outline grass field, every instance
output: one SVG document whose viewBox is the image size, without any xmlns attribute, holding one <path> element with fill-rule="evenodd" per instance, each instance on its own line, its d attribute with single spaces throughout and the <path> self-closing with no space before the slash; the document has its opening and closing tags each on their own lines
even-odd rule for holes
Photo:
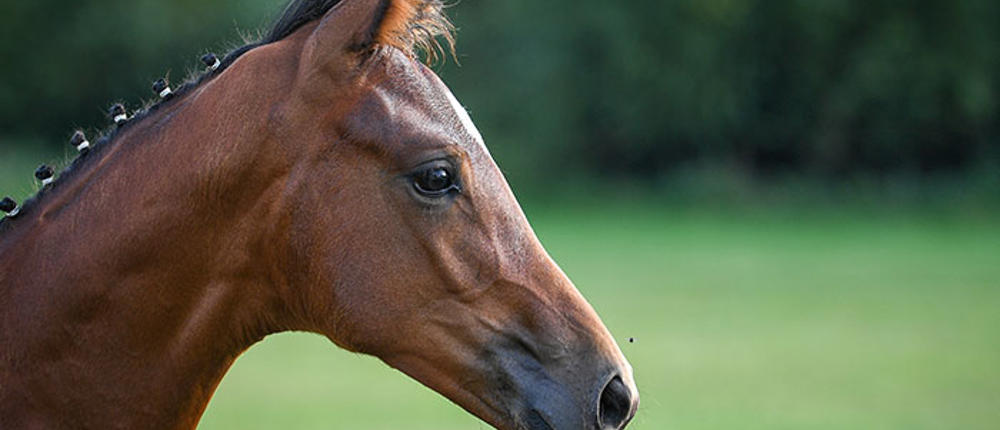
<svg viewBox="0 0 1000 430">
<path fill-rule="evenodd" d="M 1000 219 L 845 211 L 702 211 L 614 205 L 606 208 L 527 209 L 543 242 L 601 314 L 616 338 L 636 337 L 636 343 L 620 342 L 635 368 L 643 405 L 630 429 L 995 429 L 1000 421 Z M 478 429 L 487 427 L 437 395 L 371 358 L 345 353 L 314 334 L 286 334 L 271 337 L 239 359 L 209 407 L 200 429 Z"/>
<path fill-rule="evenodd" d="M 525 206 L 541 239 L 603 317 L 634 366 L 643 402 L 632 429 L 996 429 L 1000 420 L 1000 217 L 983 210 L 968 215 L 945 211 L 829 209 L 688 209 L 607 202 L 603 205 Z M 270 337 L 238 360 L 208 408 L 200 429 L 478 429 L 487 427 L 437 395 L 373 359 L 342 352 L 317 335 L 285 334 Z M 34 191 L 31 175 L 37 160 L 60 161 L 49 154 L 7 153 L 0 147 L 0 189 L 22 200 Z"/>
</svg>

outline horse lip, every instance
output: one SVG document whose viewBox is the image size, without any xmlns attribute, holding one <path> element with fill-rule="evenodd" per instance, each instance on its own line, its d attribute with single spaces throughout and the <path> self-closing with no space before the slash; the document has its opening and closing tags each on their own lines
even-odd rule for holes
<svg viewBox="0 0 1000 430">
<path fill-rule="evenodd" d="M 498 335 L 486 343 L 479 357 L 479 366 L 493 376 L 490 384 L 485 386 L 489 391 L 480 394 L 480 398 L 502 410 L 506 409 L 506 423 L 499 428 L 511 425 L 514 430 L 559 430 L 596 429 L 602 427 L 599 422 L 601 398 L 605 388 L 617 377 L 624 383 L 630 372 L 607 360 L 600 354 L 586 347 L 568 348 L 576 353 L 546 355 L 532 346 L 526 336 L 515 334 Z M 626 414 L 633 416 L 637 402 L 633 402 Z"/>
<path fill-rule="evenodd" d="M 514 410 L 515 425 L 518 430 L 555 430 L 578 429 L 585 421 L 584 409 L 580 407 L 571 387 L 559 382 L 544 366 L 528 354 L 522 354 L 520 359 L 510 360 L 501 371 L 507 375 L 506 392 L 517 397 L 517 402 L 508 405 Z"/>
<path fill-rule="evenodd" d="M 533 409 L 526 413 L 523 419 L 525 427 L 525 430 L 555 430 L 553 426 L 548 421 L 543 414 L 537 410 Z"/>
</svg>

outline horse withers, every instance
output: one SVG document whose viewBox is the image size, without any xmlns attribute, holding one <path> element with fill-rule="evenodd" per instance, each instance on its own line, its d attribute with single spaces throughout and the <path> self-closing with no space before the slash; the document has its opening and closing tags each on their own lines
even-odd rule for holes
<svg viewBox="0 0 1000 430">
<path fill-rule="evenodd" d="M 634 414 L 639 400 L 630 365 L 595 312 L 543 249 L 465 110 L 438 77 L 415 57 L 421 48 L 433 53 L 439 40 L 451 41 L 451 28 L 437 0 L 294 0 L 263 41 L 240 48 L 148 110 L 125 118 L 14 217 L 0 222 L 0 428 L 194 429 L 219 381 L 238 355 L 270 333 L 292 330 L 317 332 L 348 350 L 374 355 L 443 395 L 497 428 L 534 430 L 623 429 Z"/>
</svg>

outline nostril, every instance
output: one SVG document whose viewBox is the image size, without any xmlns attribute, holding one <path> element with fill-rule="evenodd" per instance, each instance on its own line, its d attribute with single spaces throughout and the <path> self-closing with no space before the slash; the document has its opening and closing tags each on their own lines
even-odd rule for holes
<svg viewBox="0 0 1000 430">
<path fill-rule="evenodd" d="M 630 419 L 631 408 L 632 402 L 630 397 L 630 392 L 623 382 L 620 376 L 616 376 L 606 385 L 600 396 L 598 417 L 600 429 L 604 430 L 609 429 L 618 430 L 624 427 Z"/>
</svg>

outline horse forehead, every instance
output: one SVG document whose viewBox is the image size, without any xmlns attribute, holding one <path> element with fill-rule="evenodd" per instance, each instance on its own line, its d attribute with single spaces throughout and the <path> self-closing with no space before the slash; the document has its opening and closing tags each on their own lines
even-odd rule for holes
<svg viewBox="0 0 1000 430">
<path fill-rule="evenodd" d="M 386 82 L 385 93 L 389 102 L 397 107 L 387 110 L 391 115 L 424 129 L 428 129 L 452 136 L 454 143 L 476 147 L 483 147 L 483 139 L 468 113 L 451 91 L 430 68 L 409 58 L 395 55 L 390 60 L 386 71 L 389 78 Z"/>
<path fill-rule="evenodd" d="M 450 111 L 458 120 L 462 130 L 467 136 L 472 138 L 474 143 L 484 147 L 484 141 L 478 129 L 473 122 L 468 112 L 462 104 L 457 99 L 451 90 L 435 75 L 433 75 L 434 80 L 440 88 L 448 101 L 448 107 Z M 428 69 L 428 73 L 431 73 Z"/>
</svg>

